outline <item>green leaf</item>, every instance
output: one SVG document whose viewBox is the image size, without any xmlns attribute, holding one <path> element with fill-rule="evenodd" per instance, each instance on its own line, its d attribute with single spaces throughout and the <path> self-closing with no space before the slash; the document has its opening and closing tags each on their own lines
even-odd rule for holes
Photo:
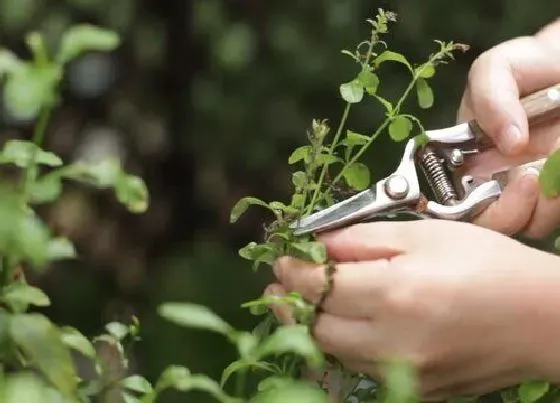
<svg viewBox="0 0 560 403">
<path fill-rule="evenodd" d="M 120 45 L 120 38 L 115 32 L 102 28 L 87 24 L 82 24 L 71 27 L 63 35 L 60 47 L 56 59 L 59 63 L 66 63 L 81 55 L 82 53 L 90 51 L 112 51 Z"/>
<path fill-rule="evenodd" d="M 554 197 L 560 195 L 560 149 L 552 153 L 547 159 L 539 175 L 539 181 L 541 190 L 545 196 L 550 197 Z"/>
<path fill-rule="evenodd" d="M 347 130 L 346 134 L 346 138 L 344 142 L 344 144 L 351 147 L 364 145 L 368 143 L 370 139 L 370 137 L 355 132 L 350 130 Z"/>
<path fill-rule="evenodd" d="M 44 402 L 46 387 L 45 383 L 38 377 L 28 372 L 21 372 L 10 376 L 4 380 L 2 387 L 0 390 L 0 401 L 3 403 L 21 403 Z"/>
<path fill-rule="evenodd" d="M 312 146 L 308 145 L 304 145 L 297 148 L 292 152 L 288 159 L 288 164 L 292 165 L 302 160 L 307 160 L 312 150 Z"/>
<path fill-rule="evenodd" d="M 376 99 L 385 107 L 387 114 L 391 114 L 393 110 L 393 106 L 390 101 L 389 101 L 382 97 L 377 95 L 378 94 L 374 94 L 373 97 Z"/>
<path fill-rule="evenodd" d="M 240 332 L 236 337 L 236 343 L 239 354 L 242 358 L 246 358 L 250 357 L 253 351 L 258 344 L 259 340 L 257 336 L 251 333 L 247 332 Z"/>
<path fill-rule="evenodd" d="M 31 119 L 36 117 L 45 106 L 52 105 L 56 100 L 56 88 L 62 76 L 60 69 L 53 65 L 39 66 L 28 64 L 24 64 L 10 74 L 7 78 L 4 90 L 4 102 L 9 113 L 20 119 Z"/>
<path fill-rule="evenodd" d="M 344 161 L 340 158 L 334 155 L 330 154 L 319 154 L 318 156 L 317 154 L 315 161 L 319 166 L 324 165 L 331 165 L 331 164 L 343 162 Z"/>
<path fill-rule="evenodd" d="M 433 77 L 435 73 L 435 67 L 433 63 L 427 62 L 418 67 L 416 70 L 416 74 L 417 73 L 419 78 L 423 78 L 425 79 Z"/>
<path fill-rule="evenodd" d="M 258 260 L 267 262 L 271 263 L 276 257 L 276 250 L 273 245 L 267 243 L 265 244 L 258 244 L 252 241 L 244 247 L 239 250 L 239 256 L 245 259 L 250 260 Z"/>
<path fill-rule="evenodd" d="M 361 83 L 357 78 L 351 81 L 340 85 L 340 94 L 343 99 L 347 102 L 352 104 L 361 102 L 363 98 L 364 94 L 364 88 Z"/>
<path fill-rule="evenodd" d="M 158 309 L 159 315 L 171 322 L 181 326 L 202 329 L 218 333 L 225 335 L 229 335 L 234 329 L 220 317 L 208 308 L 204 306 L 188 303 L 164 303 Z"/>
<path fill-rule="evenodd" d="M 5 288 L 1 299 L 11 306 L 28 305 L 32 305 L 42 307 L 50 306 L 50 299 L 41 289 L 27 284 L 11 284 Z"/>
<path fill-rule="evenodd" d="M 130 393 L 125 390 L 126 391 L 122 391 L 122 395 L 123 403 L 140 403 L 144 402 L 134 395 Z M 151 395 L 144 395 L 148 397 L 148 399 L 151 398 Z M 149 403 L 153 402 L 153 398 L 152 400 L 148 400 Z"/>
<path fill-rule="evenodd" d="M 231 211 L 230 216 L 230 223 L 234 223 L 237 222 L 241 215 L 246 212 L 250 205 L 257 205 L 262 206 L 268 208 L 268 204 L 261 200 L 255 197 L 247 196 L 238 201 L 234 206 Z"/>
<path fill-rule="evenodd" d="M 128 335 L 129 331 L 129 327 L 126 325 L 122 323 L 118 322 L 111 322 L 105 325 L 105 330 L 110 334 L 116 338 L 117 340 L 121 341 Z"/>
<path fill-rule="evenodd" d="M 411 121 L 405 116 L 400 115 L 393 118 L 389 126 L 388 130 L 390 137 L 395 141 L 399 142 L 404 140 L 408 138 L 411 132 L 413 125 Z"/>
<path fill-rule="evenodd" d="M 49 261 L 55 261 L 76 258 L 77 254 L 73 244 L 66 238 L 62 237 L 58 237 L 50 240 L 48 244 L 47 256 Z"/>
<path fill-rule="evenodd" d="M 323 263 L 327 260 L 327 255 L 325 245 L 319 242 L 313 241 L 307 242 L 296 242 L 291 244 L 292 247 L 303 254 L 305 258 L 311 259 L 314 263 Z"/>
<path fill-rule="evenodd" d="M 55 201 L 60 195 L 62 191 L 62 182 L 60 176 L 51 173 L 40 177 L 30 185 L 28 196 L 28 199 L 31 204 L 40 204 Z"/>
<path fill-rule="evenodd" d="M 378 66 L 387 61 L 392 61 L 400 63 L 406 66 L 411 72 L 414 70 L 404 55 L 390 50 L 386 50 L 374 59 L 374 63 Z"/>
<path fill-rule="evenodd" d="M 307 364 L 311 367 L 316 368 L 323 364 L 324 359 L 323 355 L 315 343 L 307 326 L 303 325 L 292 325 L 288 326 L 281 326 L 276 329 L 274 333 L 264 340 L 259 346 L 256 353 L 260 359 L 268 355 L 278 355 L 288 353 L 293 353 L 300 356 L 306 360 Z"/>
<path fill-rule="evenodd" d="M 421 108 L 427 109 L 433 106 L 434 100 L 434 95 L 432 90 L 428 83 L 425 79 L 419 78 L 416 84 L 416 91 L 417 95 L 418 103 Z"/>
<path fill-rule="evenodd" d="M 418 388 L 416 374 L 413 367 L 406 362 L 401 362 L 396 361 L 387 363 L 383 369 L 387 391 L 387 401 L 395 403 L 407 403 L 416 401 L 415 397 L 417 396 Z"/>
<path fill-rule="evenodd" d="M 380 82 L 378 76 L 374 73 L 370 71 L 366 70 L 362 70 L 358 75 L 358 79 L 368 94 L 372 95 L 376 93 Z"/>
<path fill-rule="evenodd" d="M 13 73 L 23 65 L 22 61 L 12 52 L 6 49 L 0 49 L 0 79 L 5 75 Z"/>
<path fill-rule="evenodd" d="M 53 167 L 58 167 L 62 165 L 63 161 L 53 153 L 45 151 L 30 141 L 16 140 L 8 140 L 0 153 L 0 164 L 12 164 L 20 168 L 27 168 L 35 158 L 36 165 L 43 165 Z"/>
<path fill-rule="evenodd" d="M 43 221 L 40 220 L 39 217 L 32 213 L 28 213 L 21 216 L 13 235 L 14 247 L 13 251 L 19 253 L 21 257 L 31 262 L 35 267 L 39 269 L 43 268 L 47 261 L 49 249 L 50 237 L 50 231 Z"/>
<path fill-rule="evenodd" d="M 356 162 L 348 166 L 347 166 L 343 173 L 343 176 L 348 184 L 350 186 L 356 190 L 361 191 L 367 188 L 370 184 L 370 171 L 368 167 L 362 163 Z"/>
<path fill-rule="evenodd" d="M 317 385 L 301 381 L 294 381 L 290 382 L 277 382 L 272 385 L 267 385 L 266 389 L 254 397 L 251 401 L 251 403 L 279 403 L 294 402 L 317 403 L 327 403 L 331 401 L 325 392 Z"/>
<path fill-rule="evenodd" d="M 144 394 L 152 392 L 153 388 L 149 381 L 143 377 L 138 375 L 133 375 L 126 378 L 121 381 L 121 386 L 126 389 Z"/>
<path fill-rule="evenodd" d="M 296 188 L 304 188 L 307 184 L 307 176 L 305 172 L 299 171 L 298 172 L 294 172 L 292 175 L 292 182 Z"/>
<path fill-rule="evenodd" d="M 548 392 L 550 388 L 550 384 L 548 382 L 540 381 L 535 381 L 533 380 L 524 382 L 519 386 L 518 391 L 519 398 L 521 403 L 533 403 L 537 401 L 541 398 Z"/>
<path fill-rule="evenodd" d="M 46 316 L 34 313 L 32 314 L 18 314 L 11 317 L 10 324 L 10 334 L 13 341 L 23 352 L 30 362 L 38 369 L 45 374 L 48 379 L 56 386 L 59 391 L 65 395 L 70 395 L 76 391 L 78 383 L 78 377 L 73 364 L 72 358 L 69 351 L 63 342 L 60 333 Z"/>
<path fill-rule="evenodd" d="M 64 326 L 59 329 L 63 343 L 68 347 L 81 353 L 88 358 L 92 359 L 92 360 L 96 358 L 96 352 L 94 347 L 90 341 L 81 333 L 76 329 L 72 327 L 68 326 Z"/>
<path fill-rule="evenodd" d="M 298 210 L 281 202 L 277 201 L 273 201 L 268 204 L 269 209 L 276 212 L 279 211 L 279 212 L 292 213 L 296 213 L 299 211 Z"/>
<path fill-rule="evenodd" d="M 78 162 L 65 167 L 61 174 L 63 177 L 74 180 L 78 182 L 93 186 L 101 189 L 113 187 L 121 177 L 122 173 L 121 164 L 117 159 L 110 158 L 104 160 L 92 162 Z"/>
<path fill-rule="evenodd" d="M 131 213 L 143 213 L 147 211 L 149 198 L 147 186 L 143 180 L 136 176 L 123 174 L 117 181 L 115 188 L 118 201 L 126 206 Z"/>
</svg>

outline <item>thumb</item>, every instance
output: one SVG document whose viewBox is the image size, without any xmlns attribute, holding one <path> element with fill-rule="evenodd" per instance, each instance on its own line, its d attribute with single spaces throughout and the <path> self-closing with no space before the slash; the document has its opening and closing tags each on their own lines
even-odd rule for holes
<svg viewBox="0 0 560 403">
<path fill-rule="evenodd" d="M 465 104 L 469 106 L 470 111 L 484 132 L 490 136 L 503 154 L 513 156 L 519 154 L 528 143 L 529 131 L 526 113 L 521 103 L 520 98 L 557 83 L 560 79 L 560 64 L 557 60 L 558 56 L 555 51 L 532 37 L 522 37 L 502 43 L 479 56 L 473 64 L 469 74 Z"/>
</svg>

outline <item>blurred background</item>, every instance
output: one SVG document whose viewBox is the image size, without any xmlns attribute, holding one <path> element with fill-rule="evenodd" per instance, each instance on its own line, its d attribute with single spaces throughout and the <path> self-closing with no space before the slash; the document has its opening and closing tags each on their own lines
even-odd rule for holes
<svg viewBox="0 0 560 403">
<path fill-rule="evenodd" d="M 48 314 L 59 324 L 72 324 L 90 336 L 100 332 L 105 322 L 140 317 L 143 341 L 134 348 L 133 365 L 153 381 L 167 364 L 185 364 L 194 372 L 206 372 L 217 379 L 236 351 L 219 337 L 170 325 L 156 317 L 157 304 L 166 301 L 189 301 L 207 305 L 235 326 L 248 330 L 258 322 L 240 304 L 258 296 L 271 278 L 270 271 L 251 272 L 251 263 L 238 257 L 236 250 L 261 236 L 263 216 L 258 209 L 252 210 L 233 226 L 228 223 L 230 209 L 238 199 L 248 194 L 267 200 L 282 200 L 289 195 L 291 181 L 286 158 L 293 149 L 306 141 L 305 133 L 313 118 L 327 118 L 336 125 L 343 106 L 337 87 L 355 74 L 355 66 L 340 50 L 351 49 L 369 34 L 365 19 L 374 15 L 378 7 L 398 13 L 398 22 L 386 39 L 393 50 L 405 53 L 412 62 L 420 63 L 437 48 L 434 39 L 470 44 L 471 50 L 437 72 L 432 84 L 436 96 L 433 110 L 419 111 L 411 101 L 407 110 L 421 118 L 427 129 L 453 124 L 470 63 L 484 50 L 512 37 L 530 34 L 560 15 L 560 3 L 547 0 L 477 0 L 454 2 L 446 0 L 411 0 L 389 1 L 351 0 L 291 1 L 221 0 L 0 0 L 0 40 L 2 45 L 25 55 L 24 34 L 31 30 L 41 30 L 53 45 L 70 24 L 86 22 L 117 30 L 124 43 L 114 54 L 86 54 L 69 66 L 64 87 L 64 103 L 52 119 L 46 146 L 68 160 L 84 154 L 121 155 L 128 170 L 145 178 L 151 193 L 151 207 L 145 215 L 132 215 L 114 202 L 113 196 L 69 188 L 62 199 L 44 213 L 56 230 L 76 242 L 81 259 L 52 267 L 40 281 L 54 303 Z M 403 147 L 381 138 L 367 160 L 375 180 L 392 171 Z M 352 129 L 370 134 L 379 122 L 381 109 L 369 103 L 352 111 L 349 124 Z M 381 92 L 392 100 L 403 88 L 407 77 L 400 65 L 392 64 L 381 72 Z M 30 125 L 3 112 L 0 140 L 30 136 Z M 169 394 L 166 401 L 179 401 Z M 204 396 L 192 401 L 205 402 Z"/>
</svg>

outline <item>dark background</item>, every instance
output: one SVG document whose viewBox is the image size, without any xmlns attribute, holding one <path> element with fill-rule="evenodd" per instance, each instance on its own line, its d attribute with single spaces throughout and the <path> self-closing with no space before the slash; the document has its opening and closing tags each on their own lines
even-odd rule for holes
<svg viewBox="0 0 560 403">
<path fill-rule="evenodd" d="M 45 215 L 58 232 L 71 238 L 79 249 L 81 259 L 52 267 L 40 281 L 54 302 L 49 314 L 59 324 L 72 324 L 89 335 L 97 334 L 108 321 L 139 315 L 144 340 L 134 349 L 135 368 L 153 381 L 165 366 L 176 362 L 217 378 L 233 358 L 234 350 L 219 337 L 170 325 L 157 318 L 155 311 L 159 302 L 185 300 L 207 305 L 237 327 L 249 329 L 257 322 L 238 305 L 259 295 L 271 275 L 266 269 L 255 275 L 247 262 L 237 256 L 237 248 L 261 235 L 261 220 L 267 217 L 254 210 L 233 226 L 228 223 L 230 209 L 239 198 L 249 194 L 268 200 L 282 200 L 289 195 L 290 177 L 286 160 L 291 150 L 303 143 L 312 118 L 327 118 L 336 125 L 343 107 L 337 86 L 355 73 L 355 66 L 339 50 L 351 49 L 369 34 L 366 20 L 380 7 L 397 12 L 399 21 L 386 39 L 393 50 L 404 53 L 413 62 L 421 62 L 436 48 L 435 39 L 469 44 L 472 49 L 438 71 L 432 85 L 436 95 L 434 109 L 422 112 L 412 105 L 407 109 L 421 118 L 426 129 L 453 124 L 470 64 L 483 50 L 515 36 L 531 34 L 560 15 L 560 2 L 548 0 L 474 0 L 468 1 L 428 0 L 374 1 L 358 0 L 288 1 L 226 0 L 0 0 L 0 43 L 25 55 L 23 36 L 30 30 L 42 30 L 53 47 L 68 24 L 89 22 L 119 31 L 124 43 L 111 55 L 88 54 L 71 65 L 64 86 L 64 102 L 50 125 L 47 146 L 68 161 L 80 153 L 118 153 L 124 158 L 128 170 L 145 178 L 151 193 L 151 207 L 145 215 L 133 216 L 115 203 L 112 195 L 85 193 L 83 189 L 71 189 Z M 403 147 L 381 138 L 367 160 L 377 180 L 394 168 Z M 370 134 L 379 122 L 380 110 L 370 104 L 352 110 L 349 127 Z M 392 99 L 406 84 L 404 70 L 396 63 L 382 71 L 382 93 Z M 4 115 L 0 139 L 29 136 L 29 127 Z"/>
</svg>

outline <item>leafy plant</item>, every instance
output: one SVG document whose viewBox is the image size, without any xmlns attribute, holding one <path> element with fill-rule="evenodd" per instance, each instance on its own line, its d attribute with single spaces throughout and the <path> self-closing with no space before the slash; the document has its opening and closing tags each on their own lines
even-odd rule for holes
<svg viewBox="0 0 560 403">
<path fill-rule="evenodd" d="M 2 402 L 17 403 L 30 401 L 78 403 L 96 401 L 109 401 L 116 396 L 126 402 L 155 403 L 164 391 L 171 389 L 183 392 L 204 391 L 221 403 L 298 401 L 324 403 L 333 397 L 342 402 L 368 402 L 382 400 L 396 403 L 416 401 L 414 374 L 405 363 L 394 362 L 386 368 L 386 385 L 364 384 L 365 376 L 344 371 L 336 361 L 323 355 L 316 345 L 310 331 L 315 315 L 316 303 L 306 301 L 293 292 L 284 298 L 266 297 L 247 302 L 244 306 L 258 315 L 267 314 L 260 325 L 252 331 L 239 331 L 206 307 L 190 303 L 166 302 L 159 307 L 158 314 L 175 325 L 208 331 L 221 335 L 236 347 L 239 358 L 225 368 L 219 381 L 177 365 L 168 366 L 153 384 L 141 375 L 131 373 L 126 350 L 140 339 L 140 323 L 133 317 L 130 324 L 110 322 L 103 333 L 90 340 L 72 326 L 59 326 L 34 309 L 49 306 L 49 297 L 40 289 L 27 282 L 25 274 L 28 269 L 41 274 L 51 262 L 77 257 L 72 241 L 54 233 L 35 211 L 37 206 L 55 202 L 61 195 L 66 182 L 72 181 L 101 190 L 111 190 L 118 201 L 131 212 L 139 214 L 147 210 L 149 202 L 148 189 L 141 178 L 123 171 L 121 162 L 116 160 L 75 161 L 67 164 L 58 156 L 42 148 L 51 114 L 59 102 L 59 85 L 69 62 L 87 51 L 112 51 L 120 45 L 119 37 L 113 32 L 90 25 L 77 25 L 65 33 L 54 56 L 50 56 L 39 33 L 31 33 L 25 38 L 33 58 L 25 61 L 6 49 L 0 51 L 0 76 L 5 83 L 3 95 L 7 110 L 16 117 L 36 121 L 32 141 L 7 140 L 0 151 L 0 165 L 17 170 L 16 181 L 0 181 L 0 394 Z M 403 55 L 390 49 L 380 37 L 388 32 L 388 24 L 396 20 L 396 14 L 380 10 L 373 20 L 369 18 L 370 36 L 352 51 L 343 51 L 357 66 L 356 75 L 339 86 L 339 95 L 345 103 L 341 119 L 333 135 L 328 120 L 314 119 L 307 134 L 308 143 L 297 147 L 288 158 L 288 164 L 301 167 L 292 173 L 293 193 L 287 202 L 266 202 L 254 197 L 244 197 L 231 210 L 231 223 L 235 222 L 253 205 L 269 210 L 272 216 L 261 242 L 251 242 L 238 251 L 242 258 L 252 261 L 255 269 L 264 264 L 270 265 L 281 255 L 290 255 L 325 264 L 328 286 L 332 280 L 332 269 L 324 246 L 309 236 L 295 237 L 289 228 L 290 223 L 334 203 L 341 198 L 368 187 L 371 182 L 370 168 L 360 159 L 376 139 L 385 132 L 396 142 L 424 133 L 421 121 L 403 111 L 404 104 L 413 94 L 420 108 L 430 108 L 435 100 L 429 83 L 439 66 L 452 59 L 454 50 L 466 50 L 466 45 L 437 41 L 438 49 L 420 64 L 413 64 Z M 346 127 L 352 105 L 370 100 L 385 109 L 384 119 L 372 133 L 361 134 Z M 387 63 L 398 63 L 410 73 L 410 82 L 396 102 L 381 96 L 380 68 Z M 544 382 L 530 381 L 502 393 L 503 402 L 533 403 L 557 391 Z M 292 326 L 281 326 L 268 311 L 270 304 L 290 304 L 298 323 Z M 303 375 L 306 369 L 327 372 L 339 390 L 335 397 L 322 380 L 314 381 Z M 95 377 L 80 375 L 74 358 L 76 354 L 91 363 Z M 555 170 L 548 166 L 543 181 L 551 193 L 558 192 Z M 250 390 L 247 381 L 249 375 L 258 379 L 256 390 Z"/>
</svg>

